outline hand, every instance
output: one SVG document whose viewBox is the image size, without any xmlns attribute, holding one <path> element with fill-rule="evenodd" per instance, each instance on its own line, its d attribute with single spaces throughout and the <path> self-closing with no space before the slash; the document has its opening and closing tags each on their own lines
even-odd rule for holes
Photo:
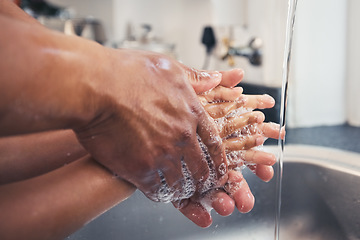
<svg viewBox="0 0 360 240">
<path fill-rule="evenodd" d="M 264 137 L 278 138 L 279 134 L 279 128 L 277 124 L 267 123 L 263 123 L 264 119 L 264 115 L 260 112 L 248 112 L 256 108 L 269 108 L 273 106 L 275 102 L 270 96 L 264 95 L 249 96 L 241 94 L 242 88 L 235 88 L 231 89 L 227 88 L 217 87 L 214 90 L 199 97 L 203 105 L 210 115 L 215 118 L 221 118 L 228 116 L 225 122 L 219 125 L 220 134 L 224 139 L 223 143 L 228 151 L 227 157 L 229 169 L 238 168 L 245 164 L 252 169 L 256 169 L 256 174 L 262 179 L 266 181 L 270 180 L 273 174 L 273 170 L 271 166 L 276 162 L 276 157 L 272 154 L 253 149 L 256 146 L 261 145 L 264 141 Z M 202 198 L 192 198 L 181 203 L 174 204 L 188 218 L 201 227 L 206 227 L 210 225 L 212 221 L 209 209 L 213 209 L 223 216 L 230 215 L 236 205 L 239 211 L 244 213 L 249 211 L 253 208 L 254 202 L 254 198 L 247 183 L 240 172 L 236 171 L 230 170 L 227 181 L 223 189 L 217 189 L 210 191 Z M 236 115 L 229 116 L 229 113 L 234 110 L 238 111 L 246 109 L 245 113 Z M 233 136 L 229 138 L 234 132 L 241 132 L 243 136 Z M 233 150 L 238 154 L 231 156 Z"/>
<path fill-rule="evenodd" d="M 109 50 L 106 62 L 101 65 L 105 71 L 111 70 L 110 74 L 91 84 L 97 96 L 103 96 L 104 102 L 101 113 L 89 123 L 75 130 L 80 142 L 95 159 L 120 177 L 132 183 L 143 192 L 146 196 L 155 201 L 173 201 L 188 198 L 198 191 L 207 191 L 210 187 L 203 184 L 210 178 L 210 171 L 215 171 L 217 181 L 227 170 L 224 151 L 220 137 L 214 122 L 204 110 L 198 99 L 196 94 L 209 90 L 219 84 L 221 80 L 221 74 L 217 72 L 198 71 L 188 68 L 174 60 L 162 55 L 147 52 L 127 50 Z M 214 169 L 210 169 L 204 157 L 198 142 L 197 135 L 206 146 L 213 161 Z"/>
<path fill-rule="evenodd" d="M 273 107 L 275 103 L 274 99 L 268 95 L 239 95 L 230 89 L 224 88 L 220 88 L 201 97 L 202 102 L 205 108 L 212 117 L 218 122 L 220 135 L 223 139 L 223 143 L 227 152 L 227 156 L 229 168 L 235 168 L 245 165 L 257 175 L 261 180 L 268 181 L 273 177 L 273 170 L 271 166 L 276 162 L 275 155 L 253 148 L 262 144 L 268 138 L 278 139 L 279 135 L 279 125 L 274 123 L 263 123 L 265 117 L 261 112 L 253 111 L 255 109 L 263 109 Z M 282 139 L 286 133 L 283 128 L 280 135 Z M 237 90 L 240 92 L 241 88 Z"/>
<path fill-rule="evenodd" d="M 18 8 L 5 1 L 0 15 L 1 33 L 1 54 L 7 61 L 0 61 L 1 77 L 1 107 L 2 114 L 0 135 L 5 136 L 63 129 L 72 129 L 86 150 L 99 162 L 116 174 L 133 183 L 149 197 L 159 201 L 166 201 L 190 196 L 199 189 L 206 190 L 203 185 L 208 178 L 210 170 L 215 173 L 215 181 L 227 170 L 224 152 L 216 127 L 197 100 L 196 93 L 207 91 L 219 84 L 221 80 L 221 74 L 213 72 L 196 71 L 162 55 L 137 51 L 107 49 L 94 42 L 48 30 L 29 17 Z M 203 141 L 209 152 L 213 161 L 213 169 L 209 169 L 208 163 L 204 159 L 196 136 Z M 232 85 L 234 72 L 230 72 L 224 85 Z M 12 66 L 17 66 L 16 72 Z"/>
</svg>

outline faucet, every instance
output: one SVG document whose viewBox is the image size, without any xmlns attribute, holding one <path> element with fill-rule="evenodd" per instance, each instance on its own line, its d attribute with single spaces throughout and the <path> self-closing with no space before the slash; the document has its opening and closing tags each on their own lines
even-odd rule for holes
<svg viewBox="0 0 360 240">
<path fill-rule="evenodd" d="M 230 66 L 234 66 L 235 65 L 234 56 L 240 56 L 248 58 L 249 62 L 253 65 L 256 66 L 260 66 L 262 63 L 262 53 L 261 49 L 263 44 L 262 39 L 261 39 L 257 37 L 253 37 L 249 42 L 247 46 L 238 47 L 234 47 L 227 38 L 223 39 L 223 42 L 227 49 L 226 53 L 223 55 L 222 60 L 226 60 L 227 59 Z"/>
</svg>

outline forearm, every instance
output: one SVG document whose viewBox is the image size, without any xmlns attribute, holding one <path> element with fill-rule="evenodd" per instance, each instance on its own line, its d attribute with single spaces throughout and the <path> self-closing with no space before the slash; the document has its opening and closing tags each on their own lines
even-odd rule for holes
<svg viewBox="0 0 360 240">
<path fill-rule="evenodd" d="M 134 187 L 126 182 L 116 178 L 100 165 L 88 158 L 74 162 L 64 167 L 44 175 L 28 180 L 6 185 L 0 186 L 0 239 L 62 239 L 78 229 L 91 220 L 102 213 L 125 199 L 133 193 Z"/>
<path fill-rule="evenodd" d="M 75 128 L 92 120 L 99 112 L 101 108 L 101 97 L 95 94 L 92 83 L 94 79 L 99 80 L 103 77 L 102 70 L 106 52 L 101 45 L 76 37 L 67 36 L 47 29 L 39 25 L 13 19 L 0 14 L 0 54 L 2 58 L 0 65 L 1 82 L 0 97 L 0 136 L 28 133 L 49 130 Z"/>
<path fill-rule="evenodd" d="M 26 135 L 7 137 L 0 138 L 0 184 L 23 180 L 46 173 L 70 163 L 88 154 L 78 141 L 72 130 L 65 130 L 63 131 L 56 131 Z"/>
</svg>

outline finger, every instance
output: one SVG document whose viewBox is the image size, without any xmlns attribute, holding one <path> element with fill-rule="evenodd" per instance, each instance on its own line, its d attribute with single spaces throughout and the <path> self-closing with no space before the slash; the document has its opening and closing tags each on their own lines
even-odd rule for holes
<svg viewBox="0 0 360 240">
<path fill-rule="evenodd" d="M 205 105 L 205 109 L 209 114 L 211 117 L 215 119 L 223 117 L 230 113 L 232 111 L 242 106 L 238 103 L 240 102 L 224 102 L 222 103 L 218 102 L 220 103 L 214 103 Z"/>
<path fill-rule="evenodd" d="M 218 132 L 217 127 L 215 123 L 211 117 L 205 112 L 199 117 L 199 123 L 198 127 L 197 132 L 201 140 L 207 149 L 211 159 L 214 166 L 215 172 L 217 176 L 217 179 L 219 179 L 227 173 L 227 165 L 226 160 L 225 151 L 222 144 L 222 140 Z"/>
<path fill-rule="evenodd" d="M 271 108 L 275 105 L 275 101 L 271 96 L 266 94 L 262 95 L 247 95 L 243 94 L 241 98 L 241 100 L 243 104 L 244 107 L 252 109 L 262 109 Z"/>
<path fill-rule="evenodd" d="M 225 87 L 233 87 L 240 83 L 243 79 L 244 75 L 244 71 L 241 69 L 233 69 L 229 71 L 222 71 L 222 79 L 220 83 L 220 85 L 224 86 Z"/>
<path fill-rule="evenodd" d="M 141 181 L 129 181 L 132 183 L 141 191 L 142 191 L 145 196 L 151 200 L 157 202 L 162 202 L 163 200 L 161 196 L 159 194 L 159 190 L 161 187 L 161 181 L 160 177 L 157 173 L 153 172 L 153 173 L 147 175 L 149 179 L 151 179 L 152 180 L 147 182 Z M 126 175 L 118 174 L 120 176 L 125 176 L 124 178 L 128 179 L 132 179 L 130 177 Z M 137 176 L 132 176 L 135 177 Z"/>
<path fill-rule="evenodd" d="M 177 171 L 172 171 L 171 174 L 166 174 L 166 172 L 157 169 L 157 174 L 153 174 L 151 177 L 149 174 L 147 179 L 151 179 L 149 188 L 144 188 L 145 184 L 144 183 L 140 184 L 138 187 L 147 197 L 153 201 L 160 202 L 167 202 L 193 195 L 194 191 L 190 192 L 191 193 L 186 192 L 184 186 L 183 182 L 184 177 L 180 171 L 180 175 Z M 145 183 L 149 186 L 149 182 Z M 170 169 L 175 169 L 174 167 Z"/>
<path fill-rule="evenodd" d="M 172 204 L 186 217 L 197 225 L 204 228 L 209 227 L 212 223 L 212 219 L 210 214 L 199 202 L 195 202 L 187 198 L 186 202 L 179 205 L 175 203 Z"/>
<path fill-rule="evenodd" d="M 283 139 L 284 141 L 286 133 L 285 126 L 283 126 L 282 128 L 281 126 L 280 135 L 281 139 Z"/>
<path fill-rule="evenodd" d="M 225 190 L 234 200 L 237 208 L 241 213 L 245 213 L 250 212 L 254 205 L 255 199 L 246 181 L 240 172 L 233 171 L 229 171 L 229 175 L 228 184 L 225 185 Z"/>
<path fill-rule="evenodd" d="M 243 137 L 241 138 L 231 138 L 224 140 L 223 139 L 223 144 L 227 152 L 234 151 L 247 150 L 252 148 L 256 146 L 262 145 L 264 142 L 264 138 L 262 135 L 256 134 L 257 135 Z"/>
<path fill-rule="evenodd" d="M 222 138 L 227 136 L 237 131 L 238 131 L 248 125 L 251 125 L 257 123 L 261 123 L 265 120 L 265 116 L 263 113 L 258 111 L 253 111 L 255 112 L 251 112 L 245 113 L 239 116 L 228 118 L 220 131 L 220 135 Z"/>
<path fill-rule="evenodd" d="M 206 92 L 218 86 L 222 79 L 222 75 L 220 72 L 214 71 L 204 71 L 191 68 L 184 66 L 186 70 L 185 73 L 186 73 L 189 80 L 196 93 L 199 94 Z"/>
<path fill-rule="evenodd" d="M 179 161 L 170 161 L 174 164 L 167 167 L 168 169 L 172 169 L 172 171 L 165 171 L 161 172 L 159 169 L 158 172 L 160 177 L 161 185 L 160 189 L 158 190 L 160 195 L 167 201 L 172 201 L 175 199 L 181 199 L 188 198 L 194 195 L 196 188 L 196 183 L 203 177 L 208 175 L 207 165 L 203 161 L 202 164 L 205 171 L 198 171 L 193 174 L 190 171 L 188 166 L 184 159 L 186 157 L 182 156 Z M 181 173 L 179 176 L 173 169 L 181 169 Z M 201 170 L 201 165 L 197 167 Z"/>
<path fill-rule="evenodd" d="M 248 163 L 252 163 L 264 165 L 271 166 L 275 164 L 277 159 L 275 155 L 271 153 L 251 149 L 246 151 L 245 152 L 243 156 L 244 156 L 244 161 Z"/>
<path fill-rule="evenodd" d="M 275 164 L 276 162 L 276 158 L 274 154 L 256 150 L 252 149 L 248 150 L 234 152 L 230 152 L 229 154 L 230 158 L 228 156 L 229 164 L 229 169 L 234 169 L 232 168 L 240 167 L 244 165 L 244 161 L 247 164 L 259 164 L 271 166 Z"/>
<path fill-rule="evenodd" d="M 211 193 L 211 197 L 210 197 L 212 201 L 211 205 L 213 208 L 219 215 L 224 216 L 229 216 L 234 211 L 235 203 L 233 199 L 222 190 L 219 189 L 212 192 Z"/>
<path fill-rule="evenodd" d="M 274 171 L 272 167 L 273 166 L 269 166 L 258 164 L 254 165 L 248 165 L 248 168 L 254 173 L 262 180 L 266 182 L 269 182 L 272 178 L 274 174 Z"/>
<path fill-rule="evenodd" d="M 234 101 L 238 100 L 241 96 L 243 91 L 244 90 L 240 87 L 229 88 L 221 86 L 218 86 L 212 90 L 202 95 L 209 103 L 217 101 Z"/>
<path fill-rule="evenodd" d="M 210 161 L 208 156 L 207 150 L 201 145 L 199 145 L 204 143 L 199 143 L 197 135 L 191 142 L 192 144 L 187 148 L 182 161 L 182 165 L 183 179 L 191 184 L 191 179 L 195 186 L 195 191 L 202 192 L 203 185 L 206 180 L 212 178 L 211 174 L 214 170 L 210 168 L 214 166 L 209 165 L 208 161 Z M 208 187 L 213 187 L 212 185 Z"/>
<path fill-rule="evenodd" d="M 280 128 L 279 124 L 273 123 L 269 122 L 271 123 L 263 123 L 259 125 L 258 126 L 258 127 L 264 135 L 264 137 L 276 139 L 280 138 L 279 137 L 280 134 L 283 140 L 285 136 L 285 128 L 282 128 L 280 132 Z"/>
</svg>

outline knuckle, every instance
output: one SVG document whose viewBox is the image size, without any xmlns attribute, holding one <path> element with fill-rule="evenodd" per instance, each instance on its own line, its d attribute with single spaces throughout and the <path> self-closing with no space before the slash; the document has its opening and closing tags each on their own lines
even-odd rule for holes
<svg viewBox="0 0 360 240">
<path fill-rule="evenodd" d="M 219 115 L 220 117 L 225 116 L 226 116 L 229 111 L 228 109 L 222 108 L 221 110 L 220 108 Z"/>
<path fill-rule="evenodd" d="M 176 143 L 175 145 L 181 148 L 183 148 L 193 143 L 195 136 L 194 132 L 191 127 L 182 126 L 177 130 L 176 139 Z"/>
<path fill-rule="evenodd" d="M 197 116 L 199 116 L 204 115 L 206 111 L 205 111 L 204 107 L 200 104 L 193 104 L 191 107 L 191 112 Z"/>
<path fill-rule="evenodd" d="M 224 136 L 226 136 L 235 131 L 235 127 L 233 123 L 229 121 L 229 123 L 224 126 L 222 132 Z"/>
<path fill-rule="evenodd" d="M 193 136 L 193 134 L 191 130 L 189 129 L 183 129 L 180 135 L 180 138 L 182 142 L 188 142 L 192 140 Z"/>
</svg>

